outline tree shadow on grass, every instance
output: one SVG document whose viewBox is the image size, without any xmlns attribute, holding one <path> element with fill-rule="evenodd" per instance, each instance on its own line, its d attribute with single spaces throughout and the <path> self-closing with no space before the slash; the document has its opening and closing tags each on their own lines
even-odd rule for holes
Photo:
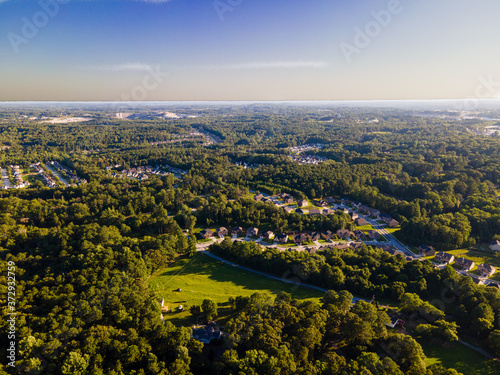
<svg viewBox="0 0 500 375">
<path fill-rule="evenodd" d="M 168 321 L 177 326 L 181 326 L 190 327 L 196 323 L 196 318 L 191 315 L 192 314 L 187 315 L 179 312 L 172 312 L 164 313 L 164 317 L 166 321 Z M 218 303 L 218 316 L 216 320 L 218 325 L 222 326 L 230 319 L 236 314 L 230 307 L 228 302 L 223 303 Z"/>
<path fill-rule="evenodd" d="M 167 270 L 158 276 L 170 277 L 174 277 L 178 275 L 187 276 L 191 275 L 196 276 L 205 276 L 212 281 L 223 283 L 232 283 L 239 288 L 246 290 L 257 290 L 269 291 L 275 294 L 284 291 L 291 294 L 296 298 L 304 299 L 321 297 L 323 293 L 319 291 L 302 286 L 286 283 L 247 271 L 241 269 L 230 265 L 225 264 L 202 254 L 197 254 L 194 258 L 181 260 L 177 265 L 176 270 Z M 288 275 L 288 279 L 294 279 L 293 275 Z M 168 286 L 175 288 L 175 285 Z"/>
</svg>

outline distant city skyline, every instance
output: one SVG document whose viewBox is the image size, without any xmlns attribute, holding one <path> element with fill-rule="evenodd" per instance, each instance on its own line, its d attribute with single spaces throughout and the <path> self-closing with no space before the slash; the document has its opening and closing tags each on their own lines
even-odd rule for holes
<svg viewBox="0 0 500 375">
<path fill-rule="evenodd" d="M 49 0 L 37 1 L 0 0 L 0 101 L 21 100 L 82 100 L 86 101 L 189 100 L 378 100 L 488 98 L 500 97 L 500 34 L 491 32 L 500 11 L 499 1 L 445 0 L 439 2 L 402 0 L 361 0 L 350 2 L 337 0 L 289 1 L 169 0 Z"/>
</svg>

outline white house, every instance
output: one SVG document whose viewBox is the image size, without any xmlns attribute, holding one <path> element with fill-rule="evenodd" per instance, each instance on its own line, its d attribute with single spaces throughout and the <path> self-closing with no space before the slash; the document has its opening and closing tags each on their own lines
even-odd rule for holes
<svg viewBox="0 0 500 375">
<path fill-rule="evenodd" d="M 493 251 L 500 251 L 500 241 L 498 240 L 494 240 L 496 241 L 491 242 L 489 248 Z"/>
</svg>

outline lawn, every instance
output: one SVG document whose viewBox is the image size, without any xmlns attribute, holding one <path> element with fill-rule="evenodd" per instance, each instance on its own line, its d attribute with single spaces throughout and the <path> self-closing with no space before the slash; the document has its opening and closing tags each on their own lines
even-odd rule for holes
<svg viewBox="0 0 500 375">
<path fill-rule="evenodd" d="M 496 282 L 500 282 L 500 273 L 498 272 L 491 277 L 489 279 Z"/>
<path fill-rule="evenodd" d="M 258 193 L 250 192 L 245 194 L 240 198 L 247 199 L 251 199 L 253 200 L 255 195 L 259 194 Z"/>
<path fill-rule="evenodd" d="M 278 243 L 277 248 L 291 248 L 298 247 L 298 245 L 297 245 L 292 241 L 285 244 L 279 244 Z"/>
<path fill-rule="evenodd" d="M 249 296 L 256 292 L 260 292 L 275 295 L 281 291 L 291 293 L 293 297 L 298 299 L 319 301 L 323 294 L 319 291 L 274 280 L 235 268 L 198 253 L 194 258 L 182 259 L 178 261 L 170 267 L 160 270 L 150 279 L 150 285 L 160 298 L 165 298 L 165 306 L 175 309 L 182 304 L 185 309 L 184 312 L 174 312 L 164 313 L 164 318 L 171 321 L 177 325 L 190 325 L 193 321 L 188 310 L 191 305 L 200 305 L 204 299 L 210 298 L 219 304 L 219 317 L 227 316 L 230 312 L 227 306 L 228 297 Z M 177 288 L 182 288 L 182 292 L 176 292 Z"/>
<path fill-rule="evenodd" d="M 269 245 L 273 245 L 274 243 L 274 239 L 269 240 L 265 239 L 264 239 L 260 241 L 260 244 L 264 246 Z"/>
<path fill-rule="evenodd" d="M 208 238 L 210 239 L 197 239 L 197 243 L 203 244 L 204 243 L 209 243 L 213 242 L 212 238 Z"/>
<path fill-rule="evenodd" d="M 373 230 L 374 230 L 373 226 L 369 224 L 366 225 L 361 226 L 357 226 L 356 229 L 359 230 L 366 231 Z"/>
<path fill-rule="evenodd" d="M 430 344 L 419 340 L 422 347 L 427 358 L 426 362 L 428 366 L 435 364 L 440 364 L 448 368 L 454 368 L 465 375 L 471 374 L 478 375 L 492 375 L 500 373 L 500 364 L 494 361 L 489 359 L 478 353 L 457 342 L 451 343 L 444 347 L 439 345 Z"/>
<path fill-rule="evenodd" d="M 391 228 L 387 227 L 386 229 L 388 233 L 393 234 L 397 232 L 402 228 L 399 227 L 395 228 Z"/>
<path fill-rule="evenodd" d="M 23 178 L 24 180 L 29 182 L 30 183 L 34 183 L 35 181 L 39 181 L 43 183 L 45 186 L 45 181 L 41 175 L 39 174 L 31 174 L 27 175 L 23 175 Z"/>
</svg>

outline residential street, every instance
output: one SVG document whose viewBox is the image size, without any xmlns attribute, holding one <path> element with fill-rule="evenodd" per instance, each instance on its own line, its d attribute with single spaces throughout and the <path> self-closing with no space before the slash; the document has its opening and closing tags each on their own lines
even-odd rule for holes
<svg viewBox="0 0 500 375">
<path fill-rule="evenodd" d="M 12 188 L 12 186 L 9 180 L 6 169 L 2 168 L 1 169 L 2 178 L 3 182 L 3 186 L 7 188 Z"/>
<path fill-rule="evenodd" d="M 68 182 L 63 178 L 62 177 L 59 172 L 58 172 L 56 168 L 54 168 L 47 163 L 45 166 L 48 170 L 52 172 L 65 186 L 69 185 L 69 182 Z"/>
<path fill-rule="evenodd" d="M 402 243 L 391 234 L 387 230 L 384 225 L 378 223 L 374 220 L 367 216 L 359 215 L 365 218 L 373 227 L 376 231 L 386 238 L 388 241 L 387 245 L 393 246 L 404 253 L 409 256 L 416 257 L 421 257 L 413 253 L 407 246 Z"/>
</svg>

